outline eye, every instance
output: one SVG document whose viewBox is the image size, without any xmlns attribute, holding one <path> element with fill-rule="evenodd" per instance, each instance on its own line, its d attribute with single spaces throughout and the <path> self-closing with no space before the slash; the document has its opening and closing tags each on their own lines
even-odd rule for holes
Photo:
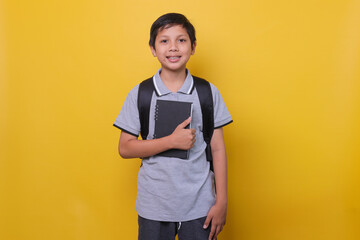
<svg viewBox="0 0 360 240">
<path fill-rule="evenodd" d="M 167 43 L 167 40 L 164 39 L 159 42 L 161 43 Z"/>
<path fill-rule="evenodd" d="M 179 39 L 179 42 L 186 42 L 186 39 Z"/>
</svg>

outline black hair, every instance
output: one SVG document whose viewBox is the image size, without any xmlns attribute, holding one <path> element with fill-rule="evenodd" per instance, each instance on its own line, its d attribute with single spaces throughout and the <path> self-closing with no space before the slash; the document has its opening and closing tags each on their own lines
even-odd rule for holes
<svg viewBox="0 0 360 240">
<path fill-rule="evenodd" d="M 195 29 L 193 25 L 190 22 L 184 15 L 177 13 L 168 13 L 159 17 L 152 25 L 150 31 L 150 36 L 149 45 L 153 47 L 155 50 L 155 40 L 159 31 L 163 30 L 164 28 L 168 28 L 173 26 L 176 25 L 180 25 L 185 28 L 189 36 L 191 43 L 192 48 L 193 46 L 196 41 L 195 33 Z"/>
</svg>

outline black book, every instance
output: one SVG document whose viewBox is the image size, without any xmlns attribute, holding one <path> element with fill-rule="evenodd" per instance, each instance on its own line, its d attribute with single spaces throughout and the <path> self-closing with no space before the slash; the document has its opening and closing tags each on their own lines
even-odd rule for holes
<svg viewBox="0 0 360 240">
<path fill-rule="evenodd" d="M 187 119 L 192 115 L 192 103 L 190 102 L 169 101 L 165 100 L 157 100 L 155 112 L 155 123 L 154 138 L 159 138 L 167 136 L 173 133 L 173 132 L 179 124 L 183 122 Z M 188 150 L 172 149 L 156 154 L 160 156 L 173 157 L 184 159 L 188 159 Z M 185 128 L 190 128 L 190 123 L 189 125 Z"/>
</svg>

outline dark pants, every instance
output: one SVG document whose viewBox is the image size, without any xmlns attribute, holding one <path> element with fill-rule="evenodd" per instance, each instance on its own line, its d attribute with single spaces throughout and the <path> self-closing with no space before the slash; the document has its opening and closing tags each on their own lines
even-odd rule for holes
<svg viewBox="0 0 360 240">
<path fill-rule="evenodd" d="M 150 220 L 143 218 L 140 216 L 138 217 L 139 231 L 138 240 L 174 240 L 177 233 L 179 240 L 208 240 L 211 228 L 211 224 L 207 229 L 203 229 L 203 227 L 206 217 L 184 222 L 165 222 Z"/>
</svg>

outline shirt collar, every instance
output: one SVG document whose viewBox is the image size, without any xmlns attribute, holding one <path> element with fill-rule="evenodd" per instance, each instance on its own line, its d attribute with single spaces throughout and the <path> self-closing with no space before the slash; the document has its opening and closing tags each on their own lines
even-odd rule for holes
<svg viewBox="0 0 360 240">
<path fill-rule="evenodd" d="M 157 73 L 153 76 L 153 81 L 155 89 L 157 95 L 160 96 L 166 95 L 171 93 L 171 92 L 165 85 L 162 81 L 160 75 L 161 69 L 159 69 Z M 194 83 L 193 78 L 188 69 L 186 69 L 187 74 L 184 82 L 182 86 L 178 92 L 179 93 L 187 94 L 191 94 L 194 88 Z"/>
</svg>

